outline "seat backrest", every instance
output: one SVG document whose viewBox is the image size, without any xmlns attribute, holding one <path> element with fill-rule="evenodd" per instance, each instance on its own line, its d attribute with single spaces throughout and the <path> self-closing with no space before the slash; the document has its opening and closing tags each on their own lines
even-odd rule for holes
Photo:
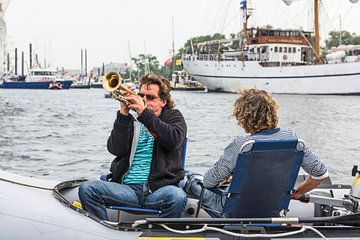
<svg viewBox="0 0 360 240">
<path fill-rule="evenodd" d="M 185 139 L 183 141 L 181 149 L 182 151 L 181 150 L 181 155 L 182 167 L 185 168 L 186 157 L 187 145 L 187 137 L 185 137 Z"/>
<path fill-rule="evenodd" d="M 223 212 L 226 217 L 278 217 L 281 210 L 287 210 L 291 196 L 290 191 L 293 190 L 298 172 L 303 160 L 304 154 L 305 142 L 296 138 L 284 140 L 252 140 L 245 143 L 241 148 L 233 174 L 233 178 L 228 191 L 228 197 L 225 203 Z"/>
</svg>

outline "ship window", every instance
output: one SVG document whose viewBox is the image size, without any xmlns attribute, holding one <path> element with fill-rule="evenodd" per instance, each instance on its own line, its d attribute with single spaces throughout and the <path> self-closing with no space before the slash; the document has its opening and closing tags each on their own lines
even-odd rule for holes
<svg viewBox="0 0 360 240">
<path fill-rule="evenodd" d="M 273 51 L 273 48 L 270 48 L 270 51 Z"/>
<path fill-rule="evenodd" d="M 298 52 L 300 52 L 300 48 L 298 48 Z"/>
<path fill-rule="evenodd" d="M 278 52 L 278 47 L 275 47 L 275 48 L 274 52 Z"/>
<path fill-rule="evenodd" d="M 287 47 L 284 47 L 284 53 L 288 52 L 287 51 Z"/>
<path fill-rule="evenodd" d="M 297 48 L 293 47 L 293 52 L 296 53 L 296 49 Z"/>
<path fill-rule="evenodd" d="M 268 31 L 266 30 L 261 30 L 260 35 L 263 36 L 268 36 Z"/>
<path fill-rule="evenodd" d="M 290 46 L 288 49 L 289 54 L 290 53 L 292 52 L 292 48 Z"/>
<path fill-rule="evenodd" d="M 282 52 L 282 47 L 279 47 L 279 52 Z"/>
</svg>

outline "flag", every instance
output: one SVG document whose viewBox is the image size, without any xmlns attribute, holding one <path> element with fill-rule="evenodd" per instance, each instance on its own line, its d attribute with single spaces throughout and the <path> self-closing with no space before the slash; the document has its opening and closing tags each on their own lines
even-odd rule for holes
<svg viewBox="0 0 360 240">
<path fill-rule="evenodd" d="M 246 0 L 241 0 L 240 5 L 241 10 L 242 8 L 243 16 L 243 23 L 246 23 L 247 21 L 247 4 Z"/>
<path fill-rule="evenodd" d="M 166 60 L 164 64 L 166 65 L 164 66 L 168 66 L 171 65 L 171 59 L 170 58 Z"/>
<path fill-rule="evenodd" d="M 245 10 L 243 9 L 247 9 L 247 4 L 246 0 L 241 0 L 240 5 L 240 9 Z"/>
</svg>

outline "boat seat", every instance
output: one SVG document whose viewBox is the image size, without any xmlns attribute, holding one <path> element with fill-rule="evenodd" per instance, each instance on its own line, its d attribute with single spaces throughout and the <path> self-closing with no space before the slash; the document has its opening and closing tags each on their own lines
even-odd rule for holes
<svg viewBox="0 0 360 240">
<path fill-rule="evenodd" d="M 129 207 L 117 205 L 111 205 L 107 206 L 107 208 L 115 210 L 124 211 L 128 213 L 134 214 L 145 215 L 158 215 L 162 212 L 160 210 L 156 209 L 139 208 L 135 207 Z M 181 154 L 182 167 L 184 168 L 185 166 L 186 153 L 187 145 L 187 137 L 183 140 Z M 100 180 L 107 181 L 111 181 L 112 175 L 112 173 L 108 173 L 100 176 Z M 119 218 L 120 220 L 120 215 Z"/>
<path fill-rule="evenodd" d="M 247 142 L 241 147 L 228 191 L 221 188 L 213 188 L 209 190 L 226 197 L 222 215 L 229 218 L 252 217 L 278 217 L 283 209 L 285 215 L 288 209 L 291 196 L 304 156 L 305 142 L 296 138 L 284 140 L 252 140 Z M 202 206 L 202 199 L 204 191 L 202 191 L 197 212 Z M 211 211 L 211 209 L 203 209 Z"/>
</svg>

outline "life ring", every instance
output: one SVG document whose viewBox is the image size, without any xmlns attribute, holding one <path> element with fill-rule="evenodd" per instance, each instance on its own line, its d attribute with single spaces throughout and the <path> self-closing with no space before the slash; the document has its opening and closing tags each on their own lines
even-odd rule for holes
<svg viewBox="0 0 360 240">
<path fill-rule="evenodd" d="M 288 58 L 286 54 L 283 55 L 283 60 L 287 60 Z"/>
</svg>

